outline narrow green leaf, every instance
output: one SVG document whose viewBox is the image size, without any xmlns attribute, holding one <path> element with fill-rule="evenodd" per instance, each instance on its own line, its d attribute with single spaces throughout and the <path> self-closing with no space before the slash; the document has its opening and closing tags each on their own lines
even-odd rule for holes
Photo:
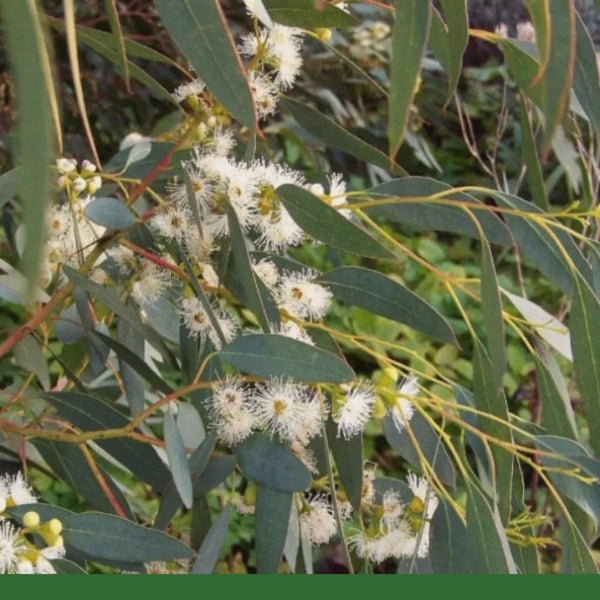
<svg viewBox="0 0 600 600">
<path fill-rule="evenodd" d="M 72 515 L 63 520 L 64 529 L 62 533 L 66 547 L 75 549 L 94 559 L 100 560 L 105 559 L 129 562 L 150 561 L 163 561 L 178 558 L 191 558 L 195 555 L 192 550 L 178 540 L 157 530 L 143 527 L 125 519 L 111 515 L 92 512 Z"/>
<path fill-rule="evenodd" d="M 572 362 L 573 358 L 571 348 L 571 337 L 568 329 L 564 324 L 549 313 L 533 302 L 525 298 L 510 293 L 502 289 L 503 294 L 507 297 L 539 337 L 549 344 L 552 348 L 561 354 L 568 360 Z"/>
<path fill-rule="evenodd" d="M 541 412 L 540 423 L 548 433 L 572 439 L 578 441 L 578 432 L 567 384 L 555 359 L 544 344 L 537 344 L 536 349 L 536 375 Z"/>
<path fill-rule="evenodd" d="M 88 218 L 95 223 L 110 229 L 123 229 L 129 227 L 134 224 L 136 220 L 134 216 L 125 204 L 114 198 L 96 198 L 85 207 L 85 213 Z"/>
<path fill-rule="evenodd" d="M 129 423 L 128 419 L 108 402 L 93 396 L 76 392 L 55 392 L 44 396 L 54 406 L 61 416 L 84 431 L 96 431 L 124 427 Z M 150 484 L 156 490 L 160 490 L 170 478 L 167 468 L 153 449 L 146 444 L 129 439 L 108 439 L 97 442 L 100 446 L 139 477 Z"/>
<path fill-rule="evenodd" d="M 474 358 L 473 389 L 476 408 L 484 413 L 494 416 L 508 423 L 509 417 L 507 402 L 501 385 L 494 374 L 494 366 L 489 355 L 478 338 L 474 338 Z M 507 523 L 510 515 L 512 494 L 510 492 L 512 486 L 513 470 L 513 456 L 507 451 L 492 443 L 491 450 L 494 462 L 495 481 L 492 482 L 494 493 L 498 495 L 498 511 L 503 523 Z M 512 434 L 508 426 L 501 422 L 486 418 L 482 413 L 478 417 L 479 426 L 482 431 L 499 440 L 508 442 L 512 441 Z"/>
<path fill-rule="evenodd" d="M 264 486 L 286 492 L 302 491 L 309 487 L 311 479 L 310 475 L 303 463 L 281 444 L 261 434 L 255 434 L 234 447 L 234 451 L 240 467 L 249 478 Z"/>
<path fill-rule="evenodd" d="M 172 476 L 177 490 L 182 501 L 188 510 L 192 507 L 193 501 L 192 481 L 188 464 L 188 460 L 183 441 L 176 423 L 170 412 L 166 412 L 163 423 L 166 449 Z"/>
<path fill-rule="evenodd" d="M 456 473 L 451 460 L 439 436 L 423 416 L 416 411 L 408 424 L 417 443 L 420 451 L 439 478 L 441 482 L 452 488 L 456 486 Z M 422 468 L 419 455 L 409 434 L 405 431 L 399 432 L 390 414 L 387 414 L 382 421 L 383 428 L 387 441 L 394 450 L 416 468 Z"/>
<path fill-rule="evenodd" d="M 231 255 L 230 262 L 234 263 L 231 274 L 232 279 L 239 285 L 243 293 L 242 299 L 255 314 L 264 333 L 270 332 L 272 324 L 277 325 L 279 321 L 279 313 L 276 305 L 268 290 L 255 274 L 251 264 L 246 246 L 246 242 L 235 211 L 232 206 L 228 203 L 227 211 L 231 241 Z"/>
<path fill-rule="evenodd" d="M 363 478 L 363 442 L 362 435 L 357 435 L 347 440 L 342 437 L 337 435 L 337 425 L 331 417 L 327 421 L 326 426 L 327 440 L 337 467 L 339 476 L 347 497 L 354 509 L 358 511 L 361 502 Z"/>
<path fill-rule="evenodd" d="M 536 216 L 544 214 L 540 209 L 529 202 L 509 194 L 495 193 L 494 198 L 499 206 L 514 209 L 526 213 L 531 213 L 532 217 L 525 217 L 504 213 L 506 223 L 519 246 L 525 254 L 543 274 L 553 281 L 566 293 L 570 294 L 573 287 L 573 271 L 555 240 L 558 240 L 576 268 L 586 280 L 592 280 L 592 273 L 589 265 L 571 236 L 564 231 L 554 228 L 552 237 L 536 220 Z"/>
<path fill-rule="evenodd" d="M 452 187 L 436 180 L 423 177 L 407 177 L 389 181 L 368 190 L 369 196 L 375 200 L 390 198 L 399 199 L 397 203 L 384 204 L 362 209 L 370 215 L 379 216 L 394 222 L 406 223 L 426 231 L 434 230 L 455 233 L 476 239 L 480 238 L 479 230 L 469 214 L 461 208 L 461 203 L 465 203 L 480 223 L 489 242 L 505 246 L 512 245 L 511 237 L 504 223 L 482 203 L 471 195 L 459 192 L 444 195 L 445 200 L 454 200 L 457 207 L 424 202 L 422 199 L 441 192 L 448 192 Z"/>
<path fill-rule="evenodd" d="M 153 525 L 156 529 L 165 529 L 175 514 L 180 505 L 180 498 L 174 481 L 162 493 L 159 509 Z M 195 487 L 197 483 L 201 478 L 207 465 L 215 445 L 215 439 L 209 435 L 198 447 L 189 458 L 188 465 L 188 469 L 191 476 L 192 484 Z M 201 495 L 194 490 L 193 497 L 195 498 Z"/>
<path fill-rule="evenodd" d="M 456 345 L 457 341 L 449 324 L 434 308 L 407 288 L 386 276 L 375 271 L 360 267 L 341 267 L 325 274 L 318 278 L 319 283 L 328 287 L 337 299 L 343 302 L 357 306 L 379 315 L 407 325 L 440 340 Z"/>
<path fill-rule="evenodd" d="M 111 33 L 80 26 L 76 30 L 78 42 L 83 43 L 115 65 L 122 73 L 121 54 L 112 44 L 113 37 Z M 169 91 L 154 78 L 132 61 L 128 59 L 127 66 L 130 76 L 144 85 L 157 98 L 161 100 L 167 100 L 178 106 Z M 145 47 L 141 45 L 126 39 L 125 45 L 127 53 L 160 62 L 166 62 L 181 69 L 177 64 L 163 55 L 148 48 L 145 52 L 140 49 Z M 63 32 L 65 23 L 61 20 L 48 18 L 50 24 L 54 29 Z M 162 61 L 157 58 L 164 57 Z"/>
<path fill-rule="evenodd" d="M 194 484 L 194 498 L 207 493 L 222 483 L 231 473 L 235 467 L 235 459 L 230 456 L 216 456 L 210 459 L 205 469 L 199 478 L 195 479 Z"/>
<path fill-rule="evenodd" d="M 539 10 L 541 3 L 537 2 L 532 2 L 528 5 L 538 9 L 531 11 L 540 50 L 540 57 L 543 71 L 534 78 L 533 87 L 539 85 L 542 90 L 543 104 L 542 108 L 545 118 L 544 138 L 542 144 L 543 154 L 547 153 L 551 148 L 553 136 L 557 128 L 562 122 L 569 108 L 569 96 L 573 79 L 575 60 L 576 39 L 575 18 L 575 8 L 574 3 L 561 0 L 547 0 L 545 10 Z"/>
<path fill-rule="evenodd" d="M 499 285 L 494 265 L 493 258 L 490 247 L 486 240 L 482 238 L 481 261 L 481 275 L 480 288 L 483 317 L 486 335 L 487 349 L 492 362 L 496 386 L 501 388 L 506 365 L 506 349 L 505 334 Z"/>
<path fill-rule="evenodd" d="M 142 179 L 146 177 L 173 149 L 173 144 L 169 142 L 149 142 L 142 140 L 131 147 L 120 151 L 112 157 L 105 165 L 105 171 L 112 173 L 122 175 L 133 178 Z M 172 176 L 171 170 L 166 169 L 160 171 L 157 177 L 158 180 Z M 149 234 L 147 237 L 154 242 L 153 234 Z M 138 225 L 137 230 L 143 229 Z"/>
<path fill-rule="evenodd" d="M 577 98 L 588 117 L 592 125 L 597 138 L 600 138 L 600 104 L 597 100 L 600 96 L 600 80 L 598 69 L 596 51 L 592 40 L 580 16 L 576 13 L 576 58 L 573 85 Z"/>
<path fill-rule="evenodd" d="M 34 374 L 44 390 L 48 391 L 50 388 L 50 381 L 48 364 L 40 345 L 32 335 L 28 335 L 23 338 L 14 346 L 13 351 L 14 358 L 18 366 L 26 371 Z"/>
<path fill-rule="evenodd" d="M 118 319 L 115 344 L 119 344 L 121 353 L 125 353 L 137 363 L 141 363 L 142 370 L 146 369 L 146 375 L 150 374 L 162 383 L 162 378 L 144 362 L 145 341 L 141 334 L 124 319 Z M 119 370 L 132 418 L 144 410 L 145 401 L 144 394 L 144 381 L 138 369 L 133 369 L 114 348 L 119 361 Z M 112 342 L 114 340 L 109 336 L 105 336 Z"/>
<path fill-rule="evenodd" d="M 281 105 L 291 113 L 293 117 L 302 128 L 325 144 L 328 148 L 340 150 L 357 158 L 385 169 L 396 175 L 407 175 L 406 171 L 392 160 L 391 164 L 384 152 L 370 145 L 340 126 L 331 119 L 320 112 L 301 102 L 286 97 L 281 99 Z"/>
<path fill-rule="evenodd" d="M 471 574 L 473 570 L 473 562 L 471 558 L 472 548 L 470 544 L 466 528 L 451 506 L 444 500 L 440 498 L 440 503 L 432 519 L 432 528 L 435 537 L 429 551 L 432 568 L 436 574 Z"/>
<path fill-rule="evenodd" d="M 222 510 L 208 531 L 204 539 L 190 573 L 195 574 L 211 574 L 213 571 L 219 557 L 228 529 L 231 512 L 231 508 L 228 504 Z"/>
<path fill-rule="evenodd" d="M 390 80 L 389 113 L 388 121 L 389 155 L 391 161 L 401 145 L 408 122 L 413 99 L 419 89 L 419 75 L 429 33 L 429 27 L 431 16 L 431 6 L 429 2 L 421 0 L 395 0 L 395 19 L 392 34 L 392 54 Z"/>
<path fill-rule="evenodd" d="M 19 168 L 14 168 L 0 175 L 0 209 L 9 201 L 15 198 L 17 194 L 18 178 Z"/>
<path fill-rule="evenodd" d="M 188 73 L 176 60 L 146 45 L 124 37 L 123 39 L 126 55 L 154 62 L 166 64 L 178 70 L 183 74 Z M 86 42 L 91 39 L 93 41 L 109 47 L 114 51 L 112 44 L 113 34 L 105 31 L 82 26 L 77 26 L 77 37 L 80 42 Z M 62 25 L 62 21 L 46 16 L 52 26 L 60 30 Z"/>
<path fill-rule="evenodd" d="M 565 514 L 559 521 L 559 530 L 561 538 L 562 555 L 561 558 L 561 572 L 565 574 L 598 574 L 598 567 L 595 559 L 591 552 L 589 547 L 578 528 L 568 519 Z"/>
<path fill-rule="evenodd" d="M 81 567 L 76 563 L 72 561 L 65 559 L 54 559 L 50 561 L 55 570 L 57 574 L 87 575 L 88 573 Z"/>
<path fill-rule="evenodd" d="M 173 388 L 143 360 L 143 351 L 138 354 L 112 338 L 99 332 L 93 332 L 100 339 L 116 353 L 119 360 L 122 365 L 133 370 L 134 373 L 144 378 L 151 386 L 165 394 L 173 393 Z M 129 329 L 129 323 L 123 319 L 119 321 L 118 327 L 121 327 L 121 332 L 126 331 L 125 327 L 127 327 L 131 333 L 137 335 L 138 332 L 134 329 Z M 133 335 L 126 337 L 123 333 L 120 337 L 125 341 L 132 343 Z M 137 407 L 143 406 L 143 394 L 140 402 Z M 121 366 L 122 375 L 123 377 L 123 370 Z"/>
<path fill-rule="evenodd" d="M 322 28 L 333 28 L 350 27 L 357 24 L 356 18 L 331 4 L 317 3 L 313 0 L 263 0 L 263 4 L 274 21 L 283 25 L 305 29 Z"/>
<path fill-rule="evenodd" d="M 176 44 L 215 97 L 231 114 L 252 131 L 256 130 L 256 118 L 253 98 L 246 78 L 244 69 L 236 50 L 230 30 L 218 0 L 156 0 L 155 5 L 164 25 Z"/>
<path fill-rule="evenodd" d="M 594 521 L 596 535 L 600 526 L 600 473 L 600 461 L 594 459 L 582 445 L 572 440 L 558 436 L 545 435 L 536 437 L 535 442 L 538 449 L 553 452 L 555 456 L 541 456 L 541 462 L 548 470 L 547 475 L 561 495 L 570 499 Z M 580 480 L 575 476 L 564 473 L 564 470 L 576 470 L 577 475 L 588 477 L 592 481 L 585 482 Z"/>
<path fill-rule="evenodd" d="M 117 296 L 114 290 L 104 287 L 83 276 L 67 265 L 63 265 L 63 269 L 71 281 L 103 304 L 122 318 L 126 319 L 130 324 L 141 332 L 145 339 L 161 352 L 167 363 L 176 368 L 177 368 L 177 363 L 169 349 L 167 348 L 159 334 L 147 325 L 142 324 L 138 312 L 134 309 L 124 304 Z"/>
<path fill-rule="evenodd" d="M 338 357 L 325 351 L 288 337 L 271 334 L 249 334 L 238 338 L 223 348 L 219 354 L 220 358 L 241 370 L 262 377 L 287 376 L 303 382 L 324 382 L 340 383 L 354 379 L 355 375 L 350 367 Z"/>
<path fill-rule="evenodd" d="M 210 509 L 205 495 L 202 495 L 195 499 L 192 511 L 191 525 L 190 544 L 195 551 L 198 551 L 202 544 L 211 526 L 211 518 Z"/>
<path fill-rule="evenodd" d="M 23 222 L 27 235 L 26 244 L 21 258 L 22 270 L 28 281 L 28 289 L 32 290 L 37 282 L 44 238 L 39 232 L 44 231 L 44 216 L 51 194 L 51 180 L 53 173 L 48 167 L 53 160 L 55 141 L 49 92 L 53 89 L 52 74 L 47 68 L 48 59 L 38 6 L 34 0 L 13 1 L 1 0 L 0 5 L 5 43 L 9 56 L 16 87 L 16 113 L 19 117 L 16 129 L 20 162 L 18 173 L 18 191 L 23 209 Z"/>
<path fill-rule="evenodd" d="M 433 9 L 429 39 L 435 54 L 442 65 L 449 79 L 448 90 L 445 101 L 446 105 L 450 101 L 455 91 L 462 68 L 462 58 L 468 42 L 468 17 L 466 0 L 441 0 L 440 4 L 443 12 L 443 19 L 437 10 Z"/>
<path fill-rule="evenodd" d="M 600 301 L 586 282 L 580 277 L 574 277 L 574 293 L 569 322 L 570 328 L 576 381 L 584 404 L 590 432 L 600 431 L 600 346 L 598 342 L 600 338 Z M 591 433 L 589 442 L 596 456 L 600 458 L 600 437 Z"/>
<path fill-rule="evenodd" d="M 111 30 L 113 37 L 113 47 L 118 49 L 120 64 L 126 89 L 131 94 L 129 75 L 128 60 L 117 7 L 116 4 L 116 0 L 105 0 L 106 12 L 107 12 Z"/>
<path fill-rule="evenodd" d="M 32 443 L 57 476 L 70 486 L 73 490 L 87 500 L 92 507 L 103 512 L 115 513 L 115 509 L 91 469 L 80 449 L 72 443 L 58 442 L 47 440 L 37 439 Z M 125 498 L 113 481 L 103 470 L 99 470 L 115 499 L 128 518 L 134 518 Z"/>
<path fill-rule="evenodd" d="M 325 243 L 329 246 L 355 254 L 377 258 L 393 258 L 392 254 L 366 231 L 356 226 L 333 208 L 303 188 L 289 184 L 285 184 L 277 188 L 276 192 L 283 204 L 297 224 L 307 233 L 317 240 Z"/>
<path fill-rule="evenodd" d="M 510 75 L 528 97 L 541 109 L 543 108 L 543 94 L 540 86 L 532 87 L 531 83 L 539 71 L 540 65 L 537 59 L 537 54 L 533 45 L 527 42 L 522 42 L 513 39 L 500 37 L 496 40 L 504 53 Z"/>
<path fill-rule="evenodd" d="M 257 574 L 272 574 L 277 573 L 287 533 L 289 518 L 293 498 L 292 493 L 278 490 L 265 486 L 259 485 L 257 489 L 257 495 L 255 513 L 255 529 L 257 570 Z"/>
<path fill-rule="evenodd" d="M 469 554 L 473 561 L 473 569 L 474 573 L 499 574 L 516 574 L 517 570 L 496 506 L 491 507 L 487 500 L 479 489 L 473 485 L 468 486 L 466 514 L 467 522 L 467 535 L 470 550 Z M 502 489 L 501 493 L 505 495 L 506 491 Z"/>
<path fill-rule="evenodd" d="M 522 97 L 520 103 L 521 127 L 522 149 L 522 158 L 527 169 L 526 173 L 530 191 L 533 200 L 538 207 L 545 211 L 549 211 L 549 205 L 542 171 L 538 155 L 531 123 L 527 108 L 524 100 Z"/>
</svg>

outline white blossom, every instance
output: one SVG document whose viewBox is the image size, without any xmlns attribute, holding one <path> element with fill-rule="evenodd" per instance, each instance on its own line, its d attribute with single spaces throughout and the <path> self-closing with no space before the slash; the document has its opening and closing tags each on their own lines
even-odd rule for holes
<svg viewBox="0 0 600 600">
<path fill-rule="evenodd" d="M 320 494 L 313 497 L 308 503 L 300 512 L 300 525 L 303 532 L 313 545 L 319 545 L 327 543 L 336 532 L 336 525 L 333 507 L 327 498 L 324 494 Z"/>
<path fill-rule="evenodd" d="M 359 384 L 347 387 L 345 396 L 340 400 L 341 404 L 334 414 L 334 421 L 337 422 L 338 428 L 337 435 L 349 439 L 362 432 L 366 424 L 372 413 L 375 401 L 375 392 L 373 386 L 370 382 L 360 382 Z"/>
</svg>

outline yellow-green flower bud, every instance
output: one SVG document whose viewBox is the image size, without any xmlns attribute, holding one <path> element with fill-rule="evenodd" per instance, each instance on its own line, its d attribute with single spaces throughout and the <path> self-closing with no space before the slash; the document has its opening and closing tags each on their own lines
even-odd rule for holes
<svg viewBox="0 0 600 600">
<path fill-rule="evenodd" d="M 23 525 L 28 528 L 37 528 L 40 523 L 40 517 L 38 513 L 34 511 L 30 511 L 24 514 L 23 521 Z"/>
<path fill-rule="evenodd" d="M 373 415 L 374 418 L 380 420 L 384 418 L 388 412 L 386 406 L 384 402 L 378 394 L 375 399 Z"/>
<path fill-rule="evenodd" d="M 315 32 L 317 36 L 321 41 L 326 42 L 330 40 L 332 36 L 332 32 L 331 29 L 327 28 L 317 28 L 316 27 Z"/>
<path fill-rule="evenodd" d="M 387 367 L 383 369 L 379 383 L 381 387 L 389 389 L 395 389 L 398 381 L 399 375 L 399 371 L 394 367 Z"/>
</svg>

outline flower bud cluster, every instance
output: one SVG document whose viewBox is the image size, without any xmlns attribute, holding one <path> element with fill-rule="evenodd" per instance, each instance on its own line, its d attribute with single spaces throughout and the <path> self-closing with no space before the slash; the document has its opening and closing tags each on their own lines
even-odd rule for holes
<svg viewBox="0 0 600 600">
<path fill-rule="evenodd" d="M 20 472 L 15 476 L 0 476 L 0 574 L 55 574 L 56 570 L 51 561 L 55 559 L 63 558 L 65 554 L 64 542 L 61 534 L 63 529 L 62 522 L 55 517 L 43 522 L 38 512 L 31 510 L 25 513 L 22 518 L 23 527 L 19 528 L 11 520 L 7 511 L 17 506 L 35 504 L 37 500 Z"/>
</svg>

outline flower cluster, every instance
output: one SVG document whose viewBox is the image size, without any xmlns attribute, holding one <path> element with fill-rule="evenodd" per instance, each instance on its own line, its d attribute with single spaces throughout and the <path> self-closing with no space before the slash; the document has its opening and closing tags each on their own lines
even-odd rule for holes
<svg viewBox="0 0 600 600">
<path fill-rule="evenodd" d="M 439 502 L 425 478 L 420 478 L 410 472 L 407 481 L 414 498 L 404 506 L 397 491 L 391 490 L 384 491 L 380 504 L 372 504 L 374 493 L 371 480 L 364 488 L 367 494 L 363 496 L 363 502 L 370 503 L 365 510 L 369 517 L 367 527 L 350 538 L 349 543 L 354 549 L 359 557 L 378 563 L 388 558 L 427 557 L 429 549 L 430 524 Z"/>
<path fill-rule="evenodd" d="M 79 166 L 74 159 L 60 158 L 55 162 L 59 173 L 58 185 L 67 192 L 67 203 L 51 206 L 46 216 L 47 238 L 41 272 L 41 281 L 44 287 L 50 283 L 56 266 L 61 263 L 77 266 L 81 265 L 93 248 L 96 241 L 105 233 L 105 228 L 92 223 L 85 214 L 86 208 L 94 198 L 93 194 L 101 187 L 102 181 L 100 176 L 96 174 L 96 166 L 88 160 L 83 160 Z"/>
<path fill-rule="evenodd" d="M 13 477 L 7 476 L 0 476 L 0 574 L 14 573 L 21 574 L 53 574 L 57 572 L 51 562 L 55 559 L 64 558 L 65 550 L 61 534 L 62 524 L 59 519 L 54 518 L 42 523 L 39 514 L 34 511 L 27 511 L 23 517 L 23 528 L 19 528 L 10 521 L 6 511 L 16 506 L 34 504 L 38 501 L 20 473 Z M 45 546 L 40 548 L 30 540 L 31 534 L 35 534 L 37 540 L 43 540 Z"/>
</svg>

